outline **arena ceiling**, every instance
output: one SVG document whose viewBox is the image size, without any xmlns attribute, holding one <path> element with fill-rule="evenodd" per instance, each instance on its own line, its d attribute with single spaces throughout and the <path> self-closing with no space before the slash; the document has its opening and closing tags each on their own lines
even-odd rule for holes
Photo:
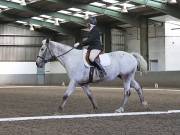
<svg viewBox="0 0 180 135">
<path fill-rule="evenodd" d="M 115 26 L 120 27 L 124 27 L 129 25 L 138 27 L 140 23 L 140 18 L 149 18 L 163 15 L 167 14 L 175 17 L 180 19 L 180 4 L 179 0 L 0 0 L 0 23 L 15 23 L 20 25 L 24 25 L 28 27 L 40 30 L 45 28 L 56 32 L 62 34 L 75 34 L 72 32 L 77 29 L 81 29 L 85 28 L 85 17 L 88 15 L 96 16 L 99 24 L 102 25 Z M 176 3 L 173 2 L 176 1 Z"/>
</svg>

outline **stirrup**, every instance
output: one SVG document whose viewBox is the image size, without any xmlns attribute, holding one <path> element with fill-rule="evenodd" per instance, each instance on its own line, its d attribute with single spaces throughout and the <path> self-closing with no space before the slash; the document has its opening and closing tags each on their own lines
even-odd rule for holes
<svg viewBox="0 0 180 135">
<path fill-rule="evenodd" d="M 101 79 L 105 77 L 106 74 L 101 70 L 99 70 L 99 76 Z"/>
<path fill-rule="evenodd" d="M 102 73 L 100 73 L 99 76 L 102 80 L 104 78 L 104 74 Z"/>
</svg>

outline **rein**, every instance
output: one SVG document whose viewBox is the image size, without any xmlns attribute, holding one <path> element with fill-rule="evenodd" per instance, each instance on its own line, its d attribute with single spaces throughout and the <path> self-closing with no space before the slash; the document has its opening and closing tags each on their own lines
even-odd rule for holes
<svg viewBox="0 0 180 135">
<path fill-rule="evenodd" d="M 64 53 L 60 55 L 54 57 L 58 57 L 57 58 L 62 56 L 68 53 L 75 48 L 73 46 L 71 49 Z"/>
<path fill-rule="evenodd" d="M 54 57 L 57 58 L 62 56 L 68 53 L 75 48 L 73 47 L 69 50 L 62 54 L 57 56 L 53 56 L 48 46 L 47 47 L 48 51 L 49 49 L 50 55 L 53 57 L 51 59 L 47 59 L 47 60 L 43 57 L 38 55 L 37 57 L 41 58 L 45 63 L 49 61 Z"/>
</svg>

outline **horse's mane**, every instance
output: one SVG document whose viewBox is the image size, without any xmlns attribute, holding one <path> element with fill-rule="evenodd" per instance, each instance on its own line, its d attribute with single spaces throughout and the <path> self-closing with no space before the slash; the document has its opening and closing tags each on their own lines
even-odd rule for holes
<svg viewBox="0 0 180 135">
<path fill-rule="evenodd" d="M 72 48 L 73 46 L 66 44 L 54 41 L 49 41 L 52 43 L 58 46 L 59 45 L 60 45 L 64 47 L 68 47 Z"/>
</svg>

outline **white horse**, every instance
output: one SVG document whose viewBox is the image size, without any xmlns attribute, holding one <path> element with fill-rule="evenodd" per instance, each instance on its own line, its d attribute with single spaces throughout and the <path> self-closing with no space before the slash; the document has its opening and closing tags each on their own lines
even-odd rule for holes
<svg viewBox="0 0 180 135">
<path fill-rule="evenodd" d="M 36 61 L 36 65 L 40 68 L 44 66 L 46 62 L 55 57 L 57 59 L 58 59 L 65 68 L 67 72 L 70 82 L 66 91 L 64 94 L 63 98 L 62 103 L 59 107 L 62 111 L 67 101 L 67 99 L 75 90 L 76 86 L 81 86 L 85 93 L 86 93 L 92 104 L 94 109 L 97 109 L 97 105 L 94 98 L 91 90 L 90 89 L 88 81 L 89 79 L 89 74 L 90 68 L 86 66 L 85 65 L 83 60 L 83 50 L 79 50 L 73 47 L 68 46 L 63 44 L 52 41 L 49 41 L 49 39 L 41 41 L 43 44 L 39 52 L 39 54 Z M 114 111 L 117 112 L 124 112 L 124 107 L 127 102 L 129 97 L 131 93 L 131 88 L 135 89 L 140 99 L 140 101 L 145 108 L 148 106 L 146 101 L 144 100 L 143 91 L 141 87 L 138 82 L 134 79 L 135 73 L 137 71 L 137 67 L 139 67 L 144 73 L 147 69 L 147 64 L 143 57 L 137 53 L 129 53 L 122 51 L 117 51 L 115 52 L 107 53 L 111 61 L 111 65 L 104 67 L 104 68 L 107 74 L 103 79 L 96 76 L 94 82 L 97 82 L 107 80 L 112 80 L 116 78 L 117 77 L 121 78 L 123 80 L 124 94 L 124 98 L 122 106 L 116 110 Z"/>
</svg>

